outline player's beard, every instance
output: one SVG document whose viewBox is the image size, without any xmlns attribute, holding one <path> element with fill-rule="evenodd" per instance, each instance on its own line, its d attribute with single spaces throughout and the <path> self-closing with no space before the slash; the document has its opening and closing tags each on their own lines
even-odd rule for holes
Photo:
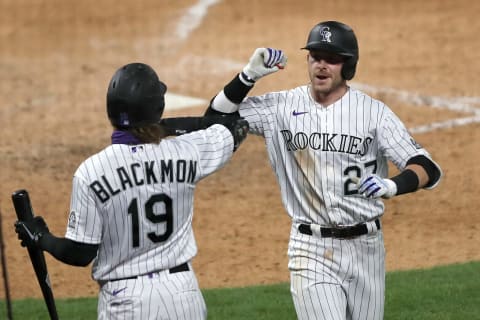
<svg viewBox="0 0 480 320">
<path fill-rule="evenodd" d="M 330 75 L 326 77 L 320 78 L 312 72 L 310 75 L 311 84 L 310 88 L 312 97 L 318 102 L 322 104 L 326 103 L 330 104 L 339 99 L 343 96 L 347 89 L 346 82 L 340 75 Z"/>
</svg>

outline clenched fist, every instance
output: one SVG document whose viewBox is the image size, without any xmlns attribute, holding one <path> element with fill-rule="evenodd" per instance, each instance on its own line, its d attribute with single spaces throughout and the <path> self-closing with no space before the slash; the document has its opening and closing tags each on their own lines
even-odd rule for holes
<svg viewBox="0 0 480 320">
<path fill-rule="evenodd" d="M 242 72 L 240 78 L 246 85 L 253 85 L 255 81 L 256 81 L 262 77 L 275 72 L 286 67 L 287 62 L 287 58 L 282 50 L 270 48 L 257 48 L 253 54 L 250 58 L 249 63 L 244 67 Z"/>
</svg>

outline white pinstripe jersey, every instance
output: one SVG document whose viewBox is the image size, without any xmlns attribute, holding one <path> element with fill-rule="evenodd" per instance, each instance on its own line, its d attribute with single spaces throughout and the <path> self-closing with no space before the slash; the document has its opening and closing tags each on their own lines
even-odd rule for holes
<svg viewBox="0 0 480 320">
<path fill-rule="evenodd" d="M 384 210 L 384 205 L 381 199 L 369 199 L 358 195 L 355 184 L 351 178 L 373 172 L 382 177 L 387 177 L 388 172 L 387 160 L 391 160 L 399 169 L 403 169 L 410 158 L 416 155 L 424 155 L 430 158 L 428 152 L 414 141 L 399 118 L 383 103 L 351 87 L 342 98 L 330 106 L 322 107 L 313 100 L 309 92 L 309 86 L 305 85 L 290 90 L 270 93 L 260 96 L 246 98 L 239 106 L 240 115 L 248 120 L 250 127 L 250 132 L 265 137 L 269 158 L 280 187 L 284 206 L 295 223 L 311 223 L 331 226 L 338 225 L 350 225 L 371 220 L 382 215 Z"/>
<path fill-rule="evenodd" d="M 85 160 L 74 173 L 69 221 L 65 238 L 88 244 L 99 244 L 99 250 L 92 269 L 92 275 L 95 280 L 104 280 L 124 278 L 148 273 L 153 271 L 171 268 L 191 260 L 197 253 L 192 227 L 194 192 L 196 182 L 222 167 L 231 157 L 233 150 L 233 138 L 229 130 L 221 125 L 214 125 L 207 129 L 160 141 L 160 144 L 144 144 L 136 145 L 114 144 Z"/>
</svg>

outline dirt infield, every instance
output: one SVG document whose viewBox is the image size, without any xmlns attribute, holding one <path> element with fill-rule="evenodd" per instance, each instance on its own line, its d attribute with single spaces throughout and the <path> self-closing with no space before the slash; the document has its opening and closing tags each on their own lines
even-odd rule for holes
<svg viewBox="0 0 480 320">
<path fill-rule="evenodd" d="M 386 245 L 388 270 L 408 269 L 480 259 L 480 216 L 478 212 L 480 133 L 480 90 L 477 79 L 480 69 L 478 33 L 480 29 L 480 2 L 463 0 L 386 1 L 382 0 L 349 1 L 271 0 L 258 1 L 146 0 L 132 1 L 94 0 L 3 0 L 0 5 L 0 126 L 0 203 L 12 297 L 16 298 L 41 296 L 26 250 L 20 247 L 12 226 L 16 219 L 9 195 L 22 187 L 29 191 L 36 213 L 44 216 L 53 234 L 63 235 L 66 227 L 72 175 L 83 159 L 109 145 L 110 129 L 105 113 L 105 95 L 108 82 L 115 69 L 128 62 L 141 61 L 152 65 L 167 84 L 170 92 L 209 100 L 240 70 L 256 47 L 269 46 L 283 48 L 289 57 L 288 68 L 262 80 L 251 94 L 284 89 L 303 84 L 307 81 L 305 52 L 301 51 L 310 28 L 319 21 L 331 19 L 344 21 L 353 27 L 359 39 L 360 59 L 354 82 L 386 102 L 415 133 L 415 138 L 429 150 L 444 170 L 445 176 L 439 187 L 433 191 L 401 196 L 386 202 L 386 213 L 383 219 Z M 239 286 L 289 281 L 286 255 L 290 221 L 282 206 L 278 189 L 261 139 L 251 135 L 226 167 L 200 183 L 196 192 L 194 226 L 199 252 L 194 263 L 201 287 Z M 76 268 L 65 265 L 46 255 L 55 296 L 61 298 L 97 295 L 97 284 L 90 279 L 90 268 Z M 204 107 L 170 110 L 165 115 L 201 115 Z M 0 298 L 4 295 L 0 279 Z"/>
</svg>

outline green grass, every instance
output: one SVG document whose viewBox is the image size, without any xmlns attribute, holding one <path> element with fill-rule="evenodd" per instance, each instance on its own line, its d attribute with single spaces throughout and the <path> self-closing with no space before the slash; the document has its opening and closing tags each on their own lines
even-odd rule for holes
<svg viewBox="0 0 480 320">
<path fill-rule="evenodd" d="M 395 272 L 387 273 L 386 285 L 386 295 L 385 319 L 458 320 L 471 320 L 480 319 L 480 261 L 470 263 L 438 267 L 431 269 Z M 296 319 L 293 307 L 288 284 L 284 283 L 270 286 L 260 286 L 241 288 L 228 288 L 203 290 L 208 309 L 209 319 L 235 320 L 246 319 L 273 320 Z M 75 320 L 96 319 L 96 298 L 84 298 L 80 299 L 57 299 L 56 303 L 60 319 L 69 319 Z M 48 313 L 43 300 L 27 299 L 14 301 L 12 305 L 14 319 L 48 319 Z M 0 304 L 0 320 L 6 315 L 4 300 Z"/>
<path fill-rule="evenodd" d="M 418 270 L 403 272 L 395 272 L 387 275 L 386 306 L 385 318 L 390 319 L 455 320 L 480 319 L 480 261 L 465 264 L 448 266 L 425 270 Z"/>
<path fill-rule="evenodd" d="M 216 289 L 206 290 L 203 293 L 206 301 L 208 312 L 208 319 L 214 320 L 239 319 L 246 319 L 265 320 L 269 319 L 282 320 L 287 320 L 296 319 L 293 303 L 290 296 L 289 284 L 281 284 L 266 286 L 260 286 L 241 288 Z"/>
</svg>

